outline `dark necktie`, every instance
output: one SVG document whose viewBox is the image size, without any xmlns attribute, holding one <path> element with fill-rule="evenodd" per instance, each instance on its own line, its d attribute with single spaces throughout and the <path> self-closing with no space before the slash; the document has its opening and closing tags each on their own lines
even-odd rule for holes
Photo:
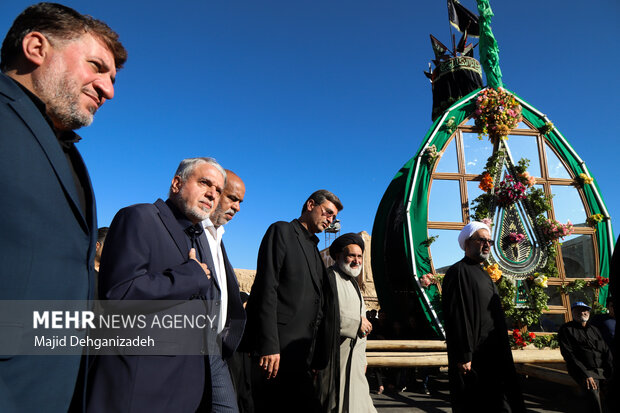
<svg viewBox="0 0 620 413">
<path fill-rule="evenodd" d="M 203 262 L 202 251 L 198 239 L 203 232 L 203 227 L 201 223 L 196 224 L 191 226 L 185 229 L 186 234 L 189 236 L 191 244 L 191 248 L 194 248 L 196 251 L 196 255 L 199 262 Z"/>
</svg>

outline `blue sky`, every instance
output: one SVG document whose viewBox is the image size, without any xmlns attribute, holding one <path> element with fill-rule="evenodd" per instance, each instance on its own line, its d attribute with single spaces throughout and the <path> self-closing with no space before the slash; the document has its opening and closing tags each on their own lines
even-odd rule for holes
<svg viewBox="0 0 620 413">
<path fill-rule="evenodd" d="M 343 232 L 371 231 L 375 213 L 384 191 L 398 169 L 414 155 L 431 124 L 431 87 L 423 73 L 432 57 L 429 33 L 449 45 L 450 33 L 445 0 L 410 1 L 311 1 L 279 0 L 109 1 L 64 1 L 68 5 L 105 21 L 118 32 L 129 53 L 129 61 L 117 77 L 115 98 L 103 106 L 91 127 L 78 131 L 84 137 L 78 146 L 87 163 L 96 193 L 100 226 L 108 225 L 120 207 L 166 197 L 171 178 L 181 158 L 210 155 L 245 179 L 247 194 L 241 211 L 226 228 L 226 245 L 234 267 L 255 269 L 257 251 L 263 234 L 271 222 L 296 218 L 306 197 L 316 189 L 325 188 L 339 195 L 345 207 L 340 216 Z M 492 26 L 499 45 L 504 84 L 549 117 L 574 147 L 598 182 L 616 229 L 620 212 L 617 164 L 619 157 L 617 110 L 620 87 L 617 73 L 620 66 L 620 3 L 616 0 L 594 0 L 589 2 L 524 0 L 518 1 L 490 1 L 495 15 Z M 15 16 L 32 2 L 12 0 L 0 2 L 0 33 L 5 34 Z M 464 5 L 475 11 L 475 0 L 462 0 Z"/>
</svg>

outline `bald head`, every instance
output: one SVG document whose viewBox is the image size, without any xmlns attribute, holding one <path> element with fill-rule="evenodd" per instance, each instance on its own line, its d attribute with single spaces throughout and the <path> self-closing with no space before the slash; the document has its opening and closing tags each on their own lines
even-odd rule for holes
<svg viewBox="0 0 620 413">
<path fill-rule="evenodd" d="M 218 205 L 210 217 L 212 222 L 216 228 L 229 222 L 240 209 L 240 205 L 243 201 L 245 193 L 245 186 L 242 180 L 232 171 L 226 169 L 227 178 L 227 182 L 224 190 L 222 194 Z"/>
</svg>

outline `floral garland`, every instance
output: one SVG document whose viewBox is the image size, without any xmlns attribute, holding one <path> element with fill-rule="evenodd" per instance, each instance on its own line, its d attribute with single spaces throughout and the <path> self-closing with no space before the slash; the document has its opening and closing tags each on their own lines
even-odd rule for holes
<svg viewBox="0 0 620 413">
<path fill-rule="evenodd" d="M 476 109 L 474 112 L 475 124 L 481 131 L 478 136 L 481 140 L 483 135 L 488 135 L 490 140 L 494 140 L 498 137 L 506 140 L 509 131 L 516 127 L 522 119 L 522 108 L 513 95 L 501 87 L 497 89 L 488 88 L 480 92 L 476 100 Z"/>
<path fill-rule="evenodd" d="M 573 281 L 565 282 L 556 288 L 559 293 L 570 294 L 582 291 L 585 293 L 586 301 L 592 302 L 593 314 L 602 313 L 606 312 L 606 310 L 596 299 L 596 291 L 605 286 L 609 283 L 609 279 L 599 275 L 593 280 L 588 281 L 579 279 Z"/>
<path fill-rule="evenodd" d="M 500 184 L 494 187 L 493 178 L 500 170 L 504 152 L 498 149 L 487 161 L 485 171 L 481 176 L 480 187 L 485 193 L 481 195 L 472 202 L 473 216 L 475 220 L 485 222 L 490 228 L 492 224 L 490 206 L 494 203 L 499 206 L 506 207 L 521 199 L 527 199 L 538 219 L 546 219 L 546 212 L 552 209 L 550 200 L 541 189 L 532 187 L 536 181 L 527 171 L 529 160 L 521 158 L 515 167 L 515 174 L 506 176 Z M 572 224 L 563 225 L 555 221 L 549 227 L 547 238 L 549 243 L 545 246 L 549 257 L 546 265 L 541 273 L 536 273 L 524 280 L 529 290 L 529 307 L 523 308 L 516 308 L 515 299 L 517 295 L 517 287 L 507 278 L 503 276 L 498 264 L 488 265 L 484 268 L 497 286 L 506 316 L 512 319 L 519 326 L 527 326 L 537 323 L 544 311 L 548 309 L 547 304 L 549 298 L 545 291 L 548 279 L 557 275 L 558 271 L 555 265 L 556 248 L 551 241 L 572 232 Z M 524 234 L 513 232 L 507 236 L 509 244 L 518 244 L 526 238 Z"/>
</svg>

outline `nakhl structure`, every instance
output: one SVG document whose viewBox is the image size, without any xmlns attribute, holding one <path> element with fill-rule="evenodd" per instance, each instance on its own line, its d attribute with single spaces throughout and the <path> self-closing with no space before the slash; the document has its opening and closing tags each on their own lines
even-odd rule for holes
<svg viewBox="0 0 620 413">
<path fill-rule="evenodd" d="M 473 14 L 451 13 L 451 22 L 463 32 L 463 38 L 451 52 L 431 35 L 431 40 L 435 54 L 435 70 L 428 74 L 433 86 L 433 123 L 416 154 L 396 174 L 383 196 L 376 215 L 372 235 L 372 265 L 376 288 L 381 307 L 393 318 L 413 322 L 426 338 L 444 338 L 440 300 L 442 276 L 450 265 L 462 258 L 462 252 L 457 245 L 458 232 L 470 220 L 485 220 L 490 224 L 495 242 L 486 269 L 497 284 L 507 316 L 515 329 L 535 331 L 553 331 L 570 318 L 570 302 L 589 301 L 596 309 L 605 304 L 607 293 L 607 278 L 614 241 L 609 216 L 595 180 L 567 140 L 545 115 L 516 94 L 503 88 L 497 45 L 490 28 L 491 10 L 487 0 L 477 0 L 480 19 L 475 23 L 479 27 L 481 60 L 489 87 L 483 88 L 480 66 L 472 56 L 472 46 L 467 44 L 467 31 L 477 17 Z M 449 1 L 458 11 L 464 9 L 457 1 Z"/>
</svg>

